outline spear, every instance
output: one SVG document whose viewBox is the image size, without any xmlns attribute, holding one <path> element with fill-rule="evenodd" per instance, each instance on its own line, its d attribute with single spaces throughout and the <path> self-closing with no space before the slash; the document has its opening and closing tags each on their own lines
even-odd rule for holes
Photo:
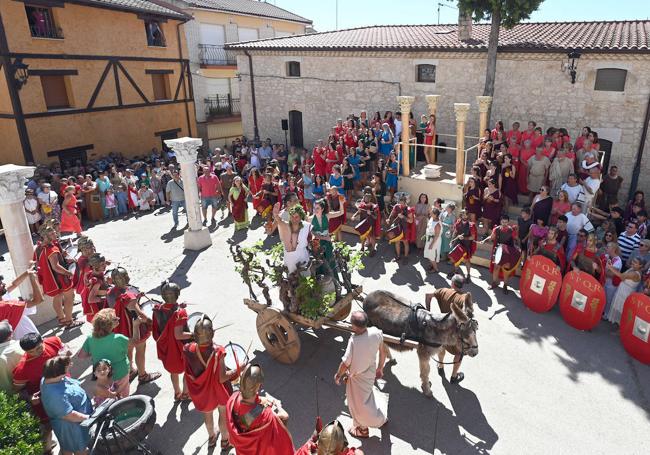
<svg viewBox="0 0 650 455">
<path fill-rule="evenodd" d="M 320 416 L 319 408 L 318 389 L 318 378 L 319 377 L 315 376 L 315 387 L 316 409 L 316 413 L 317 413 L 315 425 L 316 432 L 318 435 L 321 431 L 323 427 L 322 420 Z"/>
</svg>

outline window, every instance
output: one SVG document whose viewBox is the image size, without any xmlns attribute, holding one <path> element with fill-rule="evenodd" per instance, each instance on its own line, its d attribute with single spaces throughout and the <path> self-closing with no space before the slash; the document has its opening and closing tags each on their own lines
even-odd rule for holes
<svg viewBox="0 0 650 455">
<path fill-rule="evenodd" d="M 294 61 L 288 61 L 286 65 L 287 76 L 292 77 L 300 77 L 300 62 Z"/>
<path fill-rule="evenodd" d="M 28 6 L 26 4 L 25 8 L 30 31 L 32 37 L 43 38 L 62 39 L 63 35 L 61 31 L 55 24 L 53 14 L 51 9 L 46 7 Z"/>
<path fill-rule="evenodd" d="M 153 88 L 154 100 L 158 101 L 171 99 L 170 91 L 169 80 L 168 74 L 151 74 Z"/>
<path fill-rule="evenodd" d="M 49 110 L 70 108 L 71 106 L 66 85 L 65 76 L 53 75 L 48 76 L 40 76 L 42 88 L 47 109 Z"/>
<path fill-rule="evenodd" d="M 624 91 L 627 73 L 627 70 L 614 68 L 606 68 L 604 69 L 598 69 L 597 71 L 594 89 L 598 91 L 617 91 L 622 92 Z"/>
<path fill-rule="evenodd" d="M 421 64 L 417 66 L 417 75 L 416 82 L 428 82 L 432 83 L 435 82 L 436 66 L 429 64 Z"/>
<path fill-rule="evenodd" d="M 238 35 L 239 41 L 243 42 L 244 41 L 248 41 L 257 40 L 259 36 L 258 29 L 239 27 L 238 30 Z"/>
<path fill-rule="evenodd" d="M 145 29 L 147 38 L 147 42 L 148 46 L 166 47 L 163 31 L 161 26 L 159 22 L 154 20 L 145 20 Z"/>
</svg>

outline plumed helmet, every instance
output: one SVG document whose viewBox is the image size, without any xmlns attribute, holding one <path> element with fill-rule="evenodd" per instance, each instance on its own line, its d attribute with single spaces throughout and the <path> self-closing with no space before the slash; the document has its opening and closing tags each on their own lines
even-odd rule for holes
<svg viewBox="0 0 650 455">
<path fill-rule="evenodd" d="M 199 345 L 204 345 L 212 343 L 214 335 L 214 330 L 212 320 L 208 316 L 204 314 L 201 318 L 196 324 L 194 328 L 194 339 Z"/>
<path fill-rule="evenodd" d="M 337 421 L 333 421 L 325 426 L 320 433 L 318 439 L 318 455 L 339 455 L 348 445 L 344 430 L 341 424 Z"/>
<path fill-rule="evenodd" d="M 111 273 L 111 278 L 113 282 L 117 287 L 121 288 L 125 288 L 129 285 L 130 279 L 128 273 L 125 269 L 121 267 L 116 267 Z"/>
<path fill-rule="evenodd" d="M 166 280 L 161 285 L 161 295 L 165 303 L 174 303 L 178 300 L 181 291 L 179 286 L 175 283 L 170 282 Z"/>
<path fill-rule="evenodd" d="M 88 263 L 93 270 L 96 270 L 100 268 L 102 264 L 106 262 L 106 258 L 99 253 L 93 253 L 88 259 Z"/>
<path fill-rule="evenodd" d="M 90 256 L 94 251 L 94 243 L 89 237 L 85 236 L 80 236 L 78 240 L 77 246 L 79 251 L 86 256 Z"/>
<path fill-rule="evenodd" d="M 257 364 L 247 364 L 241 374 L 240 381 L 240 391 L 243 398 L 247 400 L 253 399 L 256 396 L 264 381 L 264 375 L 261 366 Z"/>
</svg>

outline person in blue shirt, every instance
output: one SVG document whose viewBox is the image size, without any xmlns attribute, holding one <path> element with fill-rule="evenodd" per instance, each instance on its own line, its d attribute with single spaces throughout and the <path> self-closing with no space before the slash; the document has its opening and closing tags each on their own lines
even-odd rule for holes
<svg viewBox="0 0 650 455">
<path fill-rule="evenodd" d="M 338 188 L 343 188 L 344 184 L 343 180 L 343 176 L 341 174 L 341 169 L 340 165 L 334 165 L 332 169 L 332 173 L 330 176 L 328 181 L 329 187 L 335 186 Z"/>
</svg>

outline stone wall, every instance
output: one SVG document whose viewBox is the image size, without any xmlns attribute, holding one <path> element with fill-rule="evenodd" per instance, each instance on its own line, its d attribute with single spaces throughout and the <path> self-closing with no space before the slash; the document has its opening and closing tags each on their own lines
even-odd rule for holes
<svg viewBox="0 0 650 455">
<path fill-rule="evenodd" d="M 336 119 L 365 109 L 371 116 L 373 111 L 398 110 L 397 94 L 416 96 L 413 111 L 416 116 L 426 112 L 425 94 L 441 94 L 437 119 L 439 133 L 455 135 L 455 121 L 453 103 L 466 102 L 472 104 L 466 130 L 469 136 L 479 136 L 477 96 L 484 91 L 485 55 L 477 53 L 314 53 L 289 53 L 252 51 L 259 133 L 262 138 L 270 137 L 274 141 L 283 142 L 284 134 L 281 128 L 281 119 L 287 118 L 290 110 L 302 111 L 304 142 L 308 149 L 319 139 L 325 139 Z M 650 56 L 585 54 L 579 59 L 577 81 L 572 85 L 568 73 L 562 71 L 562 64 L 566 62 L 566 54 L 520 54 L 505 53 L 499 55 L 491 121 L 502 119 L 508 130 L 512 122 L 519 121 L 524 129 L 528 120 L 534 120 L 544 129 L 553 126 L 567 128 L 572 138 L 576 137 L 583 126 L 589 125 L 603 138 L 613 142 L 611 163 L 616 163 L 629 184 L 642 131 L 644 116 L 650 93 Z M 253 121 L 248 58 L 242 54 L 238 56 L 242 118 L 245 136 L 253 138 Z M 596 72 L 598 68 L 622 68 L 628 70 L 625 92 L 594 91 Z M 416 83 L 416 64 L 436 64 L 436 83 Z M 301 78 L 286 78 L 286 60 L 301 61 Z M 650 149 L 645 150 L 644 169 L 650 169 Z M 639 189 L 650 190 L 650 179 L 641 179 Z M 453 145 L 454 137 L 440 137 L 449 145 Z M 466 140 L 466 147 L 473 145 L 476 140 Z"/>
</svg>

